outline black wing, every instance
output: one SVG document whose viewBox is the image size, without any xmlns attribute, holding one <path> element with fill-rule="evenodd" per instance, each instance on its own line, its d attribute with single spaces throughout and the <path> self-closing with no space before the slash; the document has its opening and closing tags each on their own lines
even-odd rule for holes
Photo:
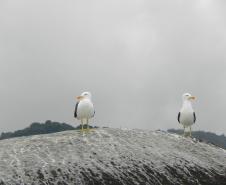
<svg viewBox="0 0 226 185">
<path fill-rule="evenodd" d="M 194 124 L 196 121 L 196 115 L 194 111 L 193 113 L 193 118 Z"/>
<path fill-rule="evenodd" d="M 181 113 L 179 111 L 177 119 L 180 124 L 180 117 Z"/>
<path fill-rule="evenodd" d="M 74 117 L 77 118 L 77 110 L 79 102 L 77 102 L 75 106 Z"/>
</svg>

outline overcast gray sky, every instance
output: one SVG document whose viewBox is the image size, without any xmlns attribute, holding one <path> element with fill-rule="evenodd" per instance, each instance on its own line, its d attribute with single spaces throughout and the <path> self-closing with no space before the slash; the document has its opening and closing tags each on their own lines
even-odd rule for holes
<svg viewBox="0 0 226 185">
<path fill-rule="evenodd" d="M 176 119 L 179 110 L 181 106 L 181 95 L 185 92 L 189 92 L 197 97 L 194 107 L 197 113 L 197 124 L 192 127 L 196 130 L 203 130 L 226 134 L 226 81 L 226 1 L 222 0 L 102 0 L 0 0 L 0 7 L 0 131 L 12 131 L 26 126 L 35 121 L 43 122 L 48 119 L 77 125 L 78 121 L 74 120 L 73 115 L 76 96 L 87 90 L 92 92 L 96 111 L 96 115 L 93 121 L 97 126 L 140 128 L 153 130 L 158 129 L 181 128 Z"/>
</svg>

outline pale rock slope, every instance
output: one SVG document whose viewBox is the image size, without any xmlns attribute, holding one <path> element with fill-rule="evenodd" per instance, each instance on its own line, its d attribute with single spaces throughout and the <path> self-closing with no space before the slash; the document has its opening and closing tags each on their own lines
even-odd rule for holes
<svg viewBox="0 0 226 185">
<path fill-rule="evenodd" d="M 206 185 L 222 185 L 226 184 L 226 151 L 222 149 L 209 144 L 199 142 L 193 139 L 180 136 L 159 131 L 152 131 L 104 128 L 106 129 L 94 129 L 83 137 L 79 131 L 67 131 L 53 134 L 41 135 L 4 140 L 0 141 L 0 185 L 80 185 L 169 185 L 197 185 L 201 184 Z"/>
</svg>

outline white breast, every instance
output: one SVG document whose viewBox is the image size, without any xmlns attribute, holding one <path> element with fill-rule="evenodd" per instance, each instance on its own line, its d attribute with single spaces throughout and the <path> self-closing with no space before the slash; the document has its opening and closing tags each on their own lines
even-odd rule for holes
<svg viewBox="0 0 226 185">
<path fill-rule="evenodd" d="M 183 111 L 182 113 L 181 111 L 180 119 L 180 123 L 185 126 L 185 127 L 190 126 L 193 124 L 194 124 L 194 119 L 193 112 Z"/>
<path fill-rule="evenodd" d="M 94 107 L 92 102 L 88 99 L 83 99 L 85 100 L 81 100 L 78 105 L 77 113 L 77 117 L 79 120 L 84 119 L 89 119 L 93 117 L 94 115 Z"/>
<path fill-rule="evenodd" d="M 180 123 L 186 127 L 191 126 L 193 123 L 194 125 L 194 117 L 193 113 L 194 111 L 190 102 L 186 101 L 183 104 L 183 105 L 180 111 Z"/>
</svg>

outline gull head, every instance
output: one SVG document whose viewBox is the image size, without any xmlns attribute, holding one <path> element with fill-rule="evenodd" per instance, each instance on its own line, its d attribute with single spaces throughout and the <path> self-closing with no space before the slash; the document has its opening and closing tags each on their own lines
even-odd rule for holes
<svg viewBox="0 0 226 185">
<path fill-rule="evenodd" d="M 78 99 L 79 101 L 83 99 L 91 99 L 92 96 L 90 92 L 84 92 L 79 96 L 77 97 L 77 101 Z"/>
<path fill-rule="evenodd" d="M 195 100 L 196 99 L 194 95 L 193 97 L 190 93 L 184 93 L 182 96 L 183 101 L 187 100 L 188 101 Z"/>
</svg>

